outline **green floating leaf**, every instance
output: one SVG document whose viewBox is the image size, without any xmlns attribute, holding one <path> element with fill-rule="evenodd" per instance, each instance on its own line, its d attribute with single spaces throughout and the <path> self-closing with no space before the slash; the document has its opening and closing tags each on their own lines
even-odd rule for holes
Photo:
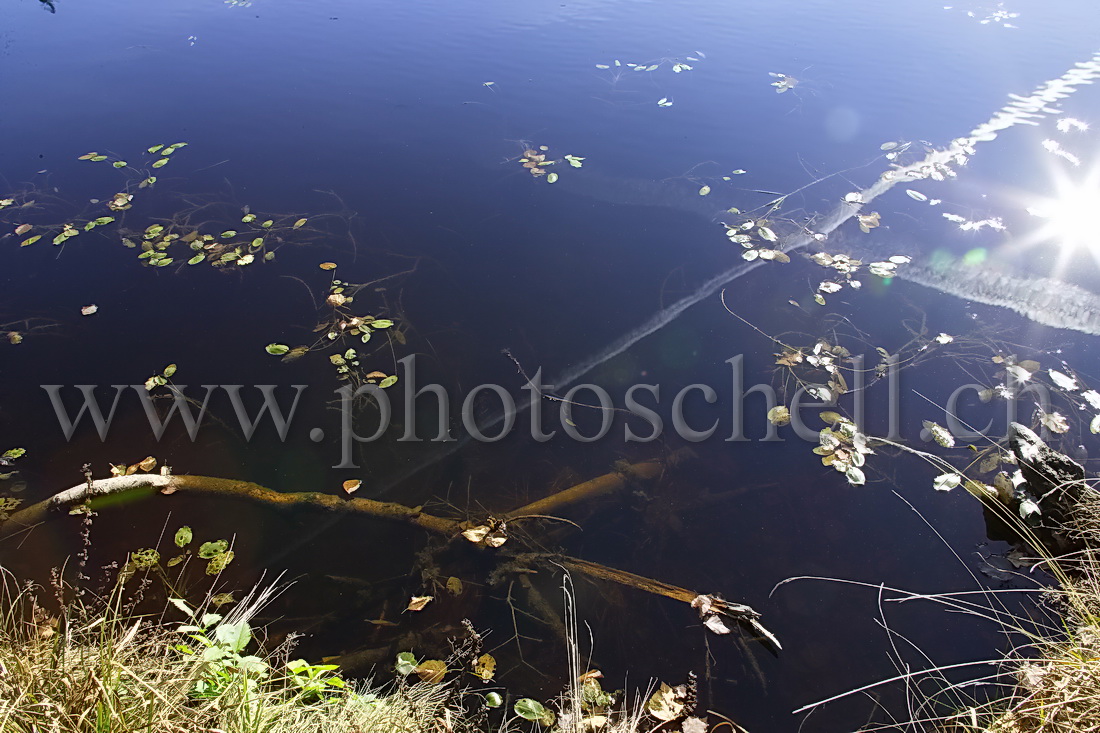
<svg viewBox="0 0 1100 733">
<path fill-rule="evenodd" d="M 290 351 L 290 347 L 286 345 L 277 343 L 271 343 L 266 346 L 265 349 L 269 354 L 279 356 L 286 354 Z"/>
<path fill-rule="evenodd" d="M 711 187 L 708 185 L 704 185 L 699 189 L 698 194 L 702 196 L 708 195 L 711 191 Z"/>
<path fill-rule="evenodd" d="M 35 235 L 23 241 L 20 246 L 28 246 L 34 244 L 42 238 L 42 235 Z"/>
<path fill-rule="evenodd" d="M 491 692 L 486 695 L 485 701 L 488 708 L 499 708 L 503 703 L 503 699 L 499 693 Z M 604 66 L 605 69 L 610 67 Z"/>
<path fill-rule="evenodd" d="M 550 172 L 546 177 L 547 183 L 551 184 L 557 181 L 559 176 L 554 172 Z"/>
<path fill-rule="evenodd" d="M 155 153 L 164 147 L 163 143 L 149 147 L 146 151 L 150 154 Z"/>
<path fill-rule="evenodd" d="M 103 216 L 105 217 L 100 217 L 94 220 L 94 223 L 98 226 L 102 226 L 114 222 L 116 218 L 108 216 Z"/>
<path fill-rule="evenodd" d="M 410 652 L 402 652 L 397 655 L 396 659 L 395 670 L 397 674 L 405 676 L 412 674 L 418 665 L 415 656 Z"/>
<path fill-rule="evenodd" d="M 240 219 L 244 223 L 249 223 L 253 222 L 257 218 L 255 214 L 249 213 Z"/>
<path fill-rule="evenodd" d="M 212 542 L 206 542 L 201 545 L 198 554 L 200 558 L 209 560 L 226 552 L 228 548 L 228 541 L 223 539 Z"/>
<path fill-rule="evenodd" d="M 383 389 L 390 387 L 397 383 L 398 379 L 397 375 L 390 375 L 384 379 L 379 383 L 379 387 Z"/>
<path fill-rule="evenodd" d="M 237 231 L 233 230 L 223 231 L 220 235 L 223 238 L 227 239 L 236 236 Z"/>
<path fill-rule="evenodd" d="M 390 328 L 394 325 L 394 321 L 387 319 L 377 319 L 370 322 L 369 325 L 371 328 L 380 329 Z"/>
<path fill-rule="evenodd" d="M 125 161 L 120 160 L 113 163 L 112 162 L 112 166 L 117 169 L 124 168 L 129 164 Z"/>
<path fill-rule="evenodd" d="M 293 229 L 299 229 L 307 223 L 307 218 L 299 218 L 292 226 Z"/>
<path fill-rule="evenodd" d="M 554 720 L 554 716 L 553 712 L 537 701 L 529 698 L 521 698 L 514 703 L 514 712 L 520 717 L 530 721 L 538 722 L 545 726 L 549 726 L 553 724 Z"/>
<path fill-rule="evenodd" d="M 265 221 L 259 225 L 263 228 L 271 228 L 274 224 L 273 220 L 267 220 Z"/>
<path fill-rule="evenodd" d="M 157 160 L 152 164 L 152 168 L 160 168 L 168 164 L 168 158 L 162 158 Z"/>
<path fill-rule="evenodd" d="M 174 541 L 177 547 L 183 548 L 192 541 L 193 537 L 192 529 L 188 526 L 182 526 L 177 531 L 174 538 Z"/>
<path fill-rule="evenodd" d="M 109 156 L 100 155 L 96 155 L 88 159 L 93 162 L 101 162 L 107 160 Z"/>
<path fill-rule="evenodd" d="M 188 260 L 187 265 L 195 265 L 203 262 L 206 256 L 204 253 L 199 253 L 194 256 Z"/>
<path fill-rule="evenodd" d="M 26 453 L 26 449 L 22 448 L 13 448 L 5 451 L 0 457 L 7 460 L 14 460 L 23 457 Z"/>
</svg>

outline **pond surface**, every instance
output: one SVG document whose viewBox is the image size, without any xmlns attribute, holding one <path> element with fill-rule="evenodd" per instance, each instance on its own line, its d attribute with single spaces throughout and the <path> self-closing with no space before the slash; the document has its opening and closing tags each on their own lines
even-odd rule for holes
<svg viewBox="0 0 1100 733">
<path fill-rule="evenodd" d="M 0 330 L 20 333 L 22 343 L 0 342 L 0 449 L 27 448 L 0 495 L 36 501 L 117 465 L 153 455 L 179 473 L 247 479 L 277 490 L 340 494 L 343 481 L 362 480 L 356 494 L 457 516 L 498 513 L 631 462 L 691 452 L 656 483 L 636 485 L 564 523 L 522 521 L 526 547 L 568 554 L 754 606 L 785 649 L 708 634 L 685 604 L 575 577 L 580 611 L 596 638 L 592 661 L 615 687 L 697 672 L 707 704 L 753 730 L 798 730 L 796 707 L 897 674 L 880 617 L 938 665 L 993 658 L 1002 640 L 994 627 L 913 602 L 880 610 L 874 589 L 812 580 L 772 587 L 790 576 L 826 576 L 929 593 L 1020 585 L 981 559 L 1008 547 L 988 539 L 980 507 L 965 491 L 933 492 L 934 467 L 895 451 L 866 464 L 866 486 L 850 486 L 786 426 L 769 442 L 764 398 L 745 398 L 745 440 L 733 441 L 734 369 L 741 362 L 745 386 L 772 385 L 788 406 L 795 383 L 774 364 L 780 342 L 809 350 L 819 337 L 879 360 L 874 347 L 915 358 L 897 381 L 896 415 L 901 443 L 923 450 L 922 421 L 938 420 L 957 386 L 996 384 L 999 351 L 1073 373 L 1083 385 L 1098 384 L 1095 335 L 1036 323 L 1007 309 L 966 300 L 979 290 L 965 268 L 1056 278 L 1092 293 L 1100 289 L 1097 260 L 1068 233 L 1025 211 L 1066 200 L 1071 186 L 1089 218 L 1099 200 L 1097 134 L 1065 119 L 1100 125 L 1100 92 L 1089 86 L 980 146 L 955 178 L 901 184 L 866 207 L 881 219 L 869 234 L 848 220 L 819 247 L 882 260 L 904 253 L 954 291 L 860 270 L 862 288 L 823 293 L 817 283 L 838 275 L 793 252 L 791 263 L 768 262 L 710 294 L 607 360 L 608 347 L 744 259 L 723 225 L 756 221 L 753 248 L 769 250 L 762 222 L 787 243 L 890 168 L 967 134 L 1007 103 L 1092 57 L 1100 37 L 1100 15 L 1090 2 L 721 2 L 386 2 L 9 0 L 0 15 L 0 198 L 13 197 L 0 220 Z M 453 547 L 436 555 L 436 581 L 459 576 L 467 590 L 448 598 L 418 557 L 426 538 L 415 529 L 303 510 L 279 513 L 231 500 L 145 500 L 101 511 L 91 532 L 96 563 L 168 539 L 185 522 L 204 538 L 237 536 L 227 588 L 246 588 L 263 568 L 299 579 L 277 612 L 307 633 L 303 650 L 319 657 L 444 635 L 466 616 L 489 635 L 510 693 L 549 698 L 568 673 L 554 632 L 531 614 L 515 578 L 488 586 L 492 557 Z M 267 422 L 246 440 L 224 390 L 211 399 L 209 422 L 194 442 L 177 422 L 157 441 L 135 391 L 124 393 L 105 441 L 85 422 L 66 440 L 44 385 L 59 385 L 73 415 L 82 385 L 95 385 L 106 410 L 116 385 L 138 385 L 175 363 L 173 382 L 201 401 L 201 385 L 243 385 L 250 412 L 260 408 L 255 385 L 274 385 L 284 406 L 306 384 L 285 439 Z M 542 400 L 544 441 L 531 437 L 529 410 L 499 443 L 463 439 L 462 400 L 477 385 L 492 384 L 526 405 L 525 374 L 601 386 L 620 409 L 631 384 L 659 385 L 664 432 L 653 442 L 625 442 L 624 427 L 648 435 L 646 422 L 611 411 L 608 436 L 585 443 L 566 433 L 596 434 L 604 412 Z M 417 401 L 417 442 L 403 441 L 402 381 L 393 386 L 394 426 L 342 464 L 336 356 L 357 347 L 360 373 L 408 376 L 397 360 L 415 354 L 417 386 L 438 382 L 449 392 L 454 443 L 438 443 L 431 395 Z M 3 562 L 38 577 L 80 545 L 77 519 L 37 528 L 25 542 L 0 545 Z M 819 710 L 801 730 L 851 730 L 905 703 L 902 688 L 886 686 Z M 335 295 L 349 295 L 346 311 L 394 321 L 365 343 L 327 343 Z M 139 258 L 147 226 L 213 234 L 212 247 L 174 242 L 172 263 Z M 883 381 L 839 397 L 846 415 L 863 394 L 869 434 L 889 431 L 890 387 Z M 712 438 L 695 441 L 672 429 L 673 396 L 689 385 L 712 386 L 688 392 L 681 410 L 694 431 L 720 424 Z M 485 389 L 468 406 L 493 435 L 502 398 Z M 1092 435 L 1077 424 L 1058 445 L 1100 456 Z M 410 595 L 440 596 L 424 615 L 399 614 Z M 285 362 L 264 347 L 314 345 L 310 354 Z M 536 586 L 557 605 L 561 580 L 541 572 Z M 970 394 L 960 402 L 981 423 L 994 413 Z M 357 412 L 359 435 L 369 435 L 379 416 L 371 407 Z M 962 470 L 970 460 L 963 440 L 946 457 Z M 52 245 L 68 222 L 82 233 Z M 331 278 L 366 288 L 334 292 Z M 1039 288 L 1057 302 L 1063 285 Z M 117 192 L 135 196 L 114 212 Z M 905 659 L 928 665 L 907 645 Z"/>
</svg>

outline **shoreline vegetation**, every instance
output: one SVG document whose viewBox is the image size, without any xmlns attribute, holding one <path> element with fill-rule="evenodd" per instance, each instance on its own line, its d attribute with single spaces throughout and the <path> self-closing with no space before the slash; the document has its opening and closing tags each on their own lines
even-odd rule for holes
<svg viewBox="0 0 1100 733">
<path fill-rule="evenodd" d="M 655 683 L 632 694 L 602 688 L 601 673 L 582 664 L 569 571 L 622 583 L 613 570 L 578 561 L 565 563 L 563 637 L 570 687 L 552 701 L 518 697 L 494 681 L 496 660 L 482 649 L 482 635 L 466 620 L 445 659 L 420 659 L 414 650 L 398 653 L 391 664 L 374 670 L 395 680 L 383 685 L 343 677 L 338 658 L 313 663 L 295 657 L 293 632 L 271 646 L 250 621 L 293 583 L 259 584 L 238 602 L 210 590 L 193 607 L 163 571 L 157 550 L 133 551 L 124 565 L 109 566 L 113 587 L 96 594 L 87 589 L 87 549 L 74 559 L 75 582 L 64 581 L 74 567 L 53 571 L 51 588 L 35 587 L 0 567 L 0 731 L 74 733 L 88 731 L 214 731 L 221 733 L 332 731 L 382 732 L 553 730 L 565 733 L 596 733 L 744 731 L 739 725 L 715 711 L 699 709 L 694 673 L 681 685 Z M 1002 627 L 1011 646 L 994 675 L 981 678 L 998 691 L 983 699 L 969 698 L 935 669 L 896 678 L 912 684 L 918 675 L 941 681 L 940 691 L 919 685 L 909 720 L 862 730 L 953 731 L 959 733 L 1079 733 L 1100 729 L 1100 497 L 1077 462 L 1049 447 L 1029 428 L 1015 424 L 1009 446 L 1022 477 L 1043 506 L 1042 521 L 1026 522 L 1026 512 L 989 494 L 970 492 L 983 502 L 991 526 L 1011 535 L 1023 568 L 1044 571 L 1054 582 L 1034 593 L 1035 616 L 1048 615 L 1047 622 L 1011 614 L 990 591 L 977 603 L 949 594 L 927 597 L 961 611 L 984 616 Z M 233 558 L 221 541 L 204 543 L 195 553 L 185 550 L 188 564 L 208 561 L 205 574 L 217 576 Z M 167 601 L 156 614 L 143 611 L 157 578 L 164 582 Z M 191 529 L 184 527 L 173 538 L 181 550 L 192 542 Z M 691 602 L 711 627 L 697 598 L 739 606 L 702 594 Z M 755 611 L 737 620 L 755 633 Z M 862 691 L 855 690 L 803 708 L 795 713 Z M 417 610 L 431 600 L 413 597 L 409 609 Z M 87 506 L 87 496 L 64 506 Z M 92 521 L 89 509 L 83 520 L 87 532 Z M 757 635 L 778 644 L 764 629 Z"/>
</svg>

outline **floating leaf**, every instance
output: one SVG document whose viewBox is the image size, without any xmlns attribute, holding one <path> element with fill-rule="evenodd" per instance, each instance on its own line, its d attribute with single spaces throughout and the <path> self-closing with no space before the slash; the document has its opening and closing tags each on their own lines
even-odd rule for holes
<svg viewBox="0 0 1100 733">
<path fill-rule="evenodd" d="M 384 389 L 392 386 L 397 383 L 399 377 L 395 375 L 391 375 L 382 380 L 379 384 L 379 387 Z"/>
<path fill-rule="evenodd" d="M 915 200 L 920 202 L 924 202 L 928 200 L 927 196 L 915 190 L 907 189 L 906 194 L 911 198 Z"/>
<path fill-rule="evenodd" d="M 784 426 L 790 423 L 791 419 L 789 409 L 785 406 L 777 406 L 768 410 L 767 419 L 772 425 L 780 426 Z"/>
<path fill-rule="evenodd" d="M 945 473 L 936 477 L 933 482 L 933 488 L 938 491 L 950 491 L 960 485 L 963 479 L 961 475 L 957 473 Z"/>
<path fill-rule="evenodd" d="M 78 160 L 90 160 L 100 155 L 96 152 L 92 152 L 83 155 L 78 158 Z"/>
<path fill-rule="evenodd" d="M 191 542 L 193 538 L 192 529 L 188 526 L 181 526 L 174 535 L 174 541 L 177 547 L 183 548 Z"/>
<path fill-rule="evenodd" d="M 931 437 L 936 443 L 942 447 L 949 448 L 954 447 L 955 443 L 954 437 L 943 427 L 932 421 L 923 421 L 923 426 L 929 433 Z"/>
<path fill-rule="evenodd" d="M 769 228 L 765 226 L 761 226 L 756 230 L 760 236 L 767 241 L 771 242 L 775 242 L 778 240 L 778 236 Z"/>
<path fill-rule="evenodd" d="M 711 191 L 711 187 L 708 185 L 704 185 L 699 189 L 698 194 L 702 196 L 708 195 Z"/>
<path fill-rule="evenodd" d="M 406 609 L 408 611 L 412 611 L 416 612 L 421 611 L 433 600 L 433 596 L 415 596 L 411 597 Z"/>
<path fill-rule="evenodd" d="M 555 183 L 558 179 L 558 174 L 554 172 L 550 172 L 546 177 L 547 183 Z"/>
<path fill-rule="evenodd" d="M 494 692 L 486 693 L 485 702 L 486 706 L 490 708 L 499 708 L 503 703 L 503 699 L 499 693 Z"/>
<path fill-rule="evenodd" d="M 1040 411 L 1039 416 L 1040 423 L 1045 427 L 1051 431 L 1058 434 L 1063 434 L 1069 431 L 1069 425 L 1065 416 L 1057 412 L 1046 413 Z"/>
<path fill-rule="evenodd" d="M 290 347 L 286 345 L 277 343 L 272 343 L 264 347 L 268 354 L 279 356 L 286 354 L 290 351 Z"/>
<path fill-rule="evenodd" d="M 152 154 L 157 152 L 164 147 L 163 143 L 149 147 L 147 150 L 148 153 Z"/>
<path fill-rule="evenodd" d="M 29 246 L 35 243 L 41 239 L 43 235 L 35 235 L 23 241 L 20 246 Z"/>
<path fill-rule="evenodd" d="M 1100 433 L 1100 415 L 1097 415 L 1091 420 L 1089 428 L 1091 433 L 1095 434 Z"/>
<path fill-rule="evenodd" d="M 665 683 L 661 683 L 660 687 L 652 694 L 646 704 L 646 711 L 654 717 L 664 722 L 668 722 L 674 720 L 682 715 L 685 708 L 685 695 L 675 688 L 671 687 Z"/>
<path fill-rule="evenodd" d="M 195 265 L 203 262 L 206 257 L 205 253 L 199 253 L 194 256 L 187 261 L 187 265 Z"/>
<path fill-rule="evenodd" d="M 518 716 L 526 720 L 531 721 L 538 722 L 544 726 L 548 727 L 554 723 L 554 713 L 536 700 L 528 698 L 521 698 L 514 703 L 513 709 Z"/>
<path fill-rule="evenodd" d="M 299 229 L 307 223 L 308 219 L 306 218 L 299 218 L 292 226 L 293 229 Z"/>
<path fill-rule="evenodd" d="M 206 542 L 201 545 L 198 552 L 198 556 L 203 559 L 209 560 L 225 553 L 228 549 L 228 541 L 223 539 L 211 542 Z"/>
<path fill-rule="evenodd" d="M 1048 372 L 1051 379 L 1055 385 L 1062 389 L 1069 391 L 1076 391 L 1079 387 L 1075 379 L 1061 372 L 1051 369 Z"/>
<path fill-rule="evenodd" d="M 129 164 L 125 161 L 120 160 L 113 163 L 112 162 L 112 166 L 117 169 L 124 168 Z"/>
<path fill-rule="evenodd" d="M 850 485 L 857 486 L 865 484 L 865 475 L 861 469 L 855 466 L 849 466 L 845 472 L 845 476 Z"/>
<path fill-rule="evenodd" d="M 152 163 L 152 168 L 160 168 L 168 164 L 168 158 L 161 158 Z"/>
<path fill-rule="evenodd" d="M 362 485 L 362 481 L 357 479 L 351 479 L 343 482 L 342 487 L 345 492 L 350 495 L 359 489 Z"/>
<path fill-rule="evenodd" d="M 89 316 L 95 314 L 98 310 L 98 306 L 92 305 L 83 306 L 80 310 L 81 314 L 85 316 Z"/>
<path fill-rule="evenodd" d="M 337 268 L 337 264 L 330 262 L 324 262 L 319 265 L 320 269 L 328 271 L 333 270 Z"/>
<path fill-rule="evenodd" d="M 28 232 L 32 229 L 32 224 L 24 224 L 20 225 L 16 228 L 14 233 L 18 236 L 20 236 Z"/>
<path fill-rule="evenodd" d="M 475 660 L 473 667 L 473 674 L 484 681 L 491 681 L 494 675 L 497 663 L 494 657 L 489 654 L 483 654 Z"/>
<path fill-rule="evenodd" d="M 416 667 L 415 671 L 422 682 L 430 684 L 440 684 L 443 680 L 447 671 L 446 663 L 440 660 L 426 660 Z"/>
<path fill-rule="evenodd" d="M 371 328 L 382 329 L 389 328 L 394 325 L 393 321 L 388 319 L 377 319 L 369 323 Z"/>
</svg>

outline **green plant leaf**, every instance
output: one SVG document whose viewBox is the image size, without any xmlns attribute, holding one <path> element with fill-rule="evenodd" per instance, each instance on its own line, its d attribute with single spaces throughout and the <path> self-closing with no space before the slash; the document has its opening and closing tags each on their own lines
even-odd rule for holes
<svg viewBox="0 0 1100 733">
<path fill-rule="evenodd" d="M 154 168 L 160 168 L 168 164 L 168 158 L 160 158 L 153 163 L 151 167 Z"/>
<path fill-rule="evenodd" d="M 413 673 L 418 665 L 415 656 L 410 652 L 402 652 L 397 655 L 396 660 L 395 669 L 396 673 L 403 676 L 407 676 Z"/>
<path fill-rule="evenodd" d="M 388 376 L 379 383 L 379 387 L 383 389 L 390 387 L 397 383 L 398 379 L 399 378 L 395 375 Z"/>
<path fill-rule="evenodd" d="M 518 716 L 527 720 L 538 722 L 545 726 L 553 725 L 554 719 L 554 714 L 538 701 L 528 698 L 521 698 L 515 702 L 513 709 Z"/>
<path fill-rule="evenodd" d="M 225 553 L 228 548 L 228 541 L 223 539 L 211 542 L 206 542 L 201 545 L 198 554 L 200 558 L 208 560 Z"/>
<path fill-rule="evenodd" d="M 279 356 L 287 354 L 290 350 L 290 347 L 286 345 L 277 343 L 272 343 L 264 347 L 268 354 Z"/>
<path fill-rule="evenodd" d="M 246 648 L 251 640 L 251 630 L 249 624 L 245 621 L 240 621 L 236 623 L 220 623 L 215 629 L 214 635 L 216 640 L 238 654 Z"/>
</svg>

